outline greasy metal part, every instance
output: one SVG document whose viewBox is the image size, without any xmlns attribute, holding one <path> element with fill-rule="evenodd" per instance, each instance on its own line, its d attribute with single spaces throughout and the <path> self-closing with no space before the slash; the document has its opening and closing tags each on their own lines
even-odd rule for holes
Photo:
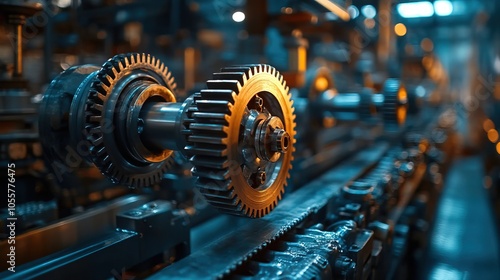
<svg viewBox="0 0 500 280">
<path fill-rule="evenodd" d="M 16 264 L 20 265 L 35 260 L 64 249 L 76 245 L 81 242 L 88 242 L 106 232 L 114 230 L 116 224 L 115 217 L 119 212 L 138 207 L 151 199 L 147 196 L 140 196 L 130 195 L 110 202 L 105 206 L 87 210 L 85 213 L 68 217 L 47 226 L 30 231 L 16 236 Z M 7 252 L 10 245 L 7 240 L 0 241 L 0 250 Z M 0 265 L 1 270 L 6 270 L 9 265 L 3 261 Z M 42 239 L 44 246 L 39 246 Z M 76 234 L 67 234 L 69 231 Z"/>
<path fill-rule="evenodd" d="M 54 80 L 46 91 L 41 104 L 39 129 L 44 148 L 50 159 L 54 160 L 52 164 L 63 168 L 76 168 L 86 161 L 94 163 L 102 172 L 114 182 L 134 187 L 150 185 L 159 182 L 171 163 L 172 150 L 147 148 L 140 135 L 143 123 L 139 117 L 143 107 L 151 102 L 175 102 L 174 90 L 176 86 L 165 65 L 151 55 L 131 53 L 115 56 L 99 67 L 87 65 L 73 67 L 63 72 Z"/>
<path fill-rule="evenodd" d="M 192 174 L 199 177 L 197 184 L 201 192 L 211 204 L 228 213 L 253 217 L 262 217 L 271 211 L 282 197 L 291 166 L 295 132 L 295 123 L 291 98 L 282 76 L 273 67 L 266 65 L 249 65 L 224 68 L 207 82 L 208 89 L 202 90 L 199 95 L 195 96 L 192 111 L 188 111 L 188 115 L 192 120 L 189 125 L 190 134 L 185 152 L 192 155 L 190 159 L 194 166 Z"/>
<path fill-rule="evenodd" d="M 173 101 L 170 92 L 175 90 L 176 85 L 167 67 L 154 57 L 144 54 L 127 54 L 118 55 L 107 61 L 97 73 L 92 81 L 88 101 L 85 105 L 85 111 L 88 115 L 85 119 L 85 140 L 90 143 L 89 156 L 93 163 L 97 165 L 103 173 L 116 183 L 128 185 L 134 187 L 151 185 L 160 181 L 162 176 L 170 166 L 170 156 L 165 155 L 170 151 L 152 151 L 153 159 L 148 161 L 149 155 L 140 160 L 135 159 L 128 153 L 124 153 L 127 149 L 129 141 L 120 136 L 120 131 L 125 131 L 118 126 L 114 130 L 114 123 L 123 124 L 127 113 L 134 99 L 142 100 L 137 106 L 142 105 L 148 101 L 166 102 Z M 166 90 L 149 90 L 146 86 L 141 92 L 137 87 L 154 84 L 162 86 Z M 164 160 L 156 159 L 157 155 Z M 117 111 L 123 114 L 116 114 Z"/>
<path fill-rule="evenodd" d="M 153 275 L 148 279 L 168 279 L 181 278 L 189 275 L 193 278 L 219 278 L 228 276 L 251 257 L 272 245 L 274 241 L 285 234 L 307 217 L 325 207 L 329 201 L 337 195 L 341 187 L 350 181 L 357 179 L 375 165 L 387 149 L 388 145 L 380 144 L 362 151 L 333 170 L 324 174 L 321 178 L 291 194 L 268 215 L 260 219 L 247 220 L 243 226 L 196 252 Z M 211 265 L 207 268 L 206 264 L 207 260 L 211 260 Z"/>
<path fill-rule="evenodd" d="M 373 233 L 368 230 L 358 229 L 355 224 L 346 222 L 340 225 L 331 231 L 320 230 L 312 228 L 289 233 L 279 240 L 268 250 L 254 257 L 236 271 L 230 278 L 250 276 L 255 279 L 284 279 L 288 278 L 301 279 L 367 279 L 359 276 L 370 275 L 372 271 L 362 269 L 362 267 L 370 267 L 372 260 L 370 252 L 373 245 Z"/>
<path fill-rule="evenodd" d="M 116 216 L 116 227 L 104 232 L 88 241 L 84 242 L 26 264 L 16 267 L 16 274 L 9 271 L 0 274 L 1 279 L 31 279 L 35 278 L 52 279 L 90 279 L 94 278 L 103 279 L 120 276 L 125 268 L 129 268 L 139 264 L 155 256 L 162 255 L 168 250 L 173 253 L 168 261 L 177 260 L 188 255 L 190 250 L 189 231 L 189 218 L 186 212 L 177 210 L 171 202 L 158 200 L 120 213 Z"/>
<path fill-rule="evenodd" d="M 77 121 L 84 117 L 81 110 L 75 112 L 72 103 L 77 102 L 78 104 L 80 98 L 86 98 L 85 93 L 81 85 L 93 73 L 99 69 L 99 67 L 90 65 L 81 65 L 72 67 L 63 72 L 52 81 L 45 93 L 42 101 L 40 105 L 39 124 L 39 132 L 42 145 L 44 149 L 44 153 L 48 160 L 54 165 L 55 162 L 67 163 L 72 151 L 67 149 L 78 143 L 78 134 L 82 133 L 83 127 L 72 128 L 73 121 Z M 73 167 L 79 167 L 80 165 L 75 163 Z"/>
</svg>

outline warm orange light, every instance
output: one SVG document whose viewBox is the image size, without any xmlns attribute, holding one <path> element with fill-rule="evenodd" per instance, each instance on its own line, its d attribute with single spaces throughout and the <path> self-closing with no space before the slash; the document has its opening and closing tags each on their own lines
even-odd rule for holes
<svg viewBox="0 0 500 280">
<path fill-rule="evenodd" d="M 401 106 L 403 105 L 399 106 L 398 105 L 396 112 L 397 123 L 400 125 L 404 124 L 406 119 L 407 113 L 407 106 Z"/>
<path fill-rule="evenodd" d="M 397 36 L 402 36 L 406 35 L 407 31 L 407 30 L 406 26 L 402 23 L 399 23 L 394 26 L 394 32 L 395 32 Z"/>
<path fill-rule="evenodd" d="M 318 76 L 320 77 L 317 77 L 314 83 L 314 89 L 318 92 L 322 92 L 328 89 L 329 85 L 329 82 L 327 78 L 323 76 Z"/>
<path fill-rule="evenodd" d="M 323 120 L 323 126 L 326 128 L 330 128 L 335 126 L 336 124 L 336 119 L 332 117 L 324 117 Z"/>
<path fill-rule="evenodd" d="M 485 132 L 489 132 L 488 131 L 495 128 L 495 126 L 491 119 L 486 119 L 483 123 L 483 128 Z"/>
<path fill-rule="evenodd" d="M 500 142 L 496 144 L 496 150 L 499 155 L 500 153 Z"/>
<path fill-rule="evenodd" d="M 497 130 L 495 129 L 490 129 L 487 134 L 488 135 L 488 139 L 493 143 L 497 142 L 498 140 L 499 135 Z"/>
<path fill-rule="evenodd" d="M 400 87 L 397 95 L 398 101 L 399 102 L 403 104 L 405 104 L 407 101 L 407 92 L 405 88 L 405 87 L 401 86 L 403 87 Z"/>
</svg>

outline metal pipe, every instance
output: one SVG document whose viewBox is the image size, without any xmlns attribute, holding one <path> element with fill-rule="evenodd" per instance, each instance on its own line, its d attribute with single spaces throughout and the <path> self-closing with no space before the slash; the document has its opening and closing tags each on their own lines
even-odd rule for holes
<svg viewBox="0 0 500 280">
<path fill-rule="evenodd" d="M 371 105 L 371 100 L 364 100 L 367 98 L 361 93 L 354 92 L 340 93 L 340 94 L 333 90 L 326 90 L 321 94 L 316 102 L 317 106 L 321 112 L 326 112 L 336 119 L 346 121 L 355 121 L 364 119 L 372 114 Z"/>
</svg>

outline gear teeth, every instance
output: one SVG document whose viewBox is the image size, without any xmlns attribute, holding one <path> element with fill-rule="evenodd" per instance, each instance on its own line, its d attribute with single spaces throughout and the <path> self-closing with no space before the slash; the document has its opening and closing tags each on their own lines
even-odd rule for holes
<svg viewBox="0 0 500 280">
<path fill-rule="evenodd" d="M 188 137 L 188 141 L 197 143 L 216 144 L 226 144 L 226 139 L 220 137 L 206 136 L 192 135 Z"/>
<path fill-rule="evenodd" d="M 157 76 L 161 78 L 163 84 L 173 92 L 176 86 L 173 78 L 168 70 L 161 61 L 150 55 L 135 53 L 117 55 L 105 62 L 99 70 L 91 84 L 89 96 L 85 106 L 85 128 L 87 132 L 87 140 L 89 144 L 90 158 L 105 176 L 109 177 L 115 183 L 128 185 L 133 188 L 145 186 L 157 183 L 162 179 L 163 175 L 170 167 L 172 162 L 172 158 L 168 158 L 164 162 L 152 164 L 156 166 L 145 172 L 141 170 L 145 167 L 138 166 L 135 173 L 124 169 L 123 160 L 114 155 L 110 156 L 108 149 L 115 148 L 106 146 L 104 139 L 108 137 L 114 138 L 114 132 L 104 131 L 103 126 L 104 115 L 106 111 L 108 96 L 112 91 L 115 83 L 125 75 L 137 69 L 141 69 L 145 71 L 154 72 Z"/>
<path fill-rule="evenodd" d="M 197 123 L 194 123 L 190 124 L 189 128 L 195 130 L 213 131 L 220 132 L 227 132 L 227 126 L 226 126 L 219 124 L 215 124 Z"/>
<path fill-rule="evenodd" d="M 233 103 L 235 98 L 235 95 L 233 90 L 229 89 L 203 89 L 205 90 L 201 90 L 199 99 L 200 98 L 211 100 L 215 99 L 224 100 Z"/>
<path fill-rule="evenodd" d="M 194 167 L 192 170 L 193 175 L 195 176 L 213 180 L 225 180 L 229 179 L 229 171 L 225 169 L 221 170 L 219 170 L 211 169 L 200 166 L 198 167 Z"/>
<path fill-rule="evenodd" d="M 228 90 L 237 91 L 241 88 L 240 82 L 236 80 L 208 80 L 207 83 L 207 88 L 210 89 L 224 89 Z"/>
<path fill-rule="evenodd" d="M 384 102 L 382 108 L 382 116 L 384 120 L 385 125 L 390 129 L 392 129 L 401 125 L 398 121 L 398 114 L 397 110 L 398 106 L 406 106 L 406 104 L 399 104 L 400 101 L 398 96 L 400 88 L 404 86 L 401 83 L 398 79 L 389 79 L 385 81 L 383 88 Z"/>
<path fill-rule="evenodd" d="M 191 156 L 190 161 L 196 166 L 202 166 L 210 168 L 223 169 L 228 167 L 228 163 L 226 159 L 224 158 L 219 158 L 209 157 L 198 155 L 196 155 L 192 157 Z"/>
<path fill-rule="evenodd" d="M 214 149 L 206 148 L 199 148 L 192 146 L 187 146 L 185 150 L 190 155 L 194 155 L 194 154 L 207 156 L 220 157 L 225 156 L 227 153 L 225 148 L 221 149 L 217 149 L 213 148 Z"/>
<path fill-rule="evenodd" d="M 250 199 L 239 195 L 237 189 L 246 186 L 233 186 L 232 176 L 236 176 L 230 170 L 229 162 L 234 159 L 228 159 L 228 149 L 235 143 L 228 143 L 229 125 L 234 113 L 234 106 L 247 82 L 255 76 L 264 72 L 277 80 L 273 81 L 278 85 L 284 87 L 279 90 L 286 94 L 284 104 L 279 105 L 287 107 L 287 118 L 292 119 L 288 129 L 293 139 L 292 143 L 295 143 L 295 117 L 290 93 L 282 75 L 273 66 L 258 64 L 248 64 L 250 65 L 232 66 L 224 68 L 219 72 L 213 74 L 213 78 L 207 81 L 207 89 L 202 90 L 193 96 L 193 106 L 188 109 L 186 122 L 187 132 L 186 130 L 188 145 L 184 148 L 187 154 L 192 155 L 190 159 L 194 166 L 192 170 L 194 176 L 198 176 L 197 186 L 210 204 L 229 214 L 258 218 L 266 215 L 272 211 L 284 193 L 284 187 L 289 174 L 281 175 L 285 182 L 279 181 L 280 186 L 278 196 L 267 205 L 257 209 L 244 200 Z M 288 172 L 289 162 L 285 162 L 285 166 Z M 288 155 L 289 160 L 293 159 L 292 155 Z M 296 149 L 292 145 L 291 152 Z"/>
</svg>

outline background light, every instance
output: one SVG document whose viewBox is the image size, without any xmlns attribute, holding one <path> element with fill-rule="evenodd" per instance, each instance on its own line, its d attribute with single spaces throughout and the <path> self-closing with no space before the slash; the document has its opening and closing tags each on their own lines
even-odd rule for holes
<svg viewBox="0 0 500 280">
<path fill-rule="evenodd" d="M 399 23 L 394 26 L 394 31 L 397 36 L 402 36 L 406 35 L 407 31 L 407 30 L 406 26 L 402 23 Z"/>
<path fill-rule="evenodd" d="M 441 16 L 448 16 L 452 14 L 453 10 L 453 5 L 450 1 L 446 0 L 438 0 L 434 2 L 434 10 L 436 15 Z"/>
<path fill-rule="evenodd" d="M 52 3 L 61 8 L 65 8 L 69 7 L 72 3 L 72 1 L 70 0 L 53 0 Z"/>
<path fill-rule="evenodd" d="M 426 1 L 422 1 L 422 2 L 401 3 L 397 5 L 397 10 L 400 15 L 405 18 L 431 17 L 434 13 L 434 8 L 431 2 Z"/>
<path fill-rule="evenodd" d="M 366 5 L 362 7 L 361 8 L 361 12 L 366 18 L 370 18 L 371 19 L 375 17 L 377 13 L 375 7 L 371 5 Z"/>
<path fill-rule="evenodd" d="M 359 11 L 357 7 L 353 5 L 349 6 L 347 10 L 352 19 L 354 19 L 358 17 L 359 15 Z"/>
<path fill-rule="evenodd" d="M 245 20 L 245 14 L 243 12 L 239 11 L 233 13 L 232 18 L 235 22 L 241 22 Z"/>
<path fill-rule="evenodd" d="M 490 129 L 487 134 L 489 140 L 493 143 L 497 142 L 499 137 L 498 131 L 495 129 Z"/>
</svg>

